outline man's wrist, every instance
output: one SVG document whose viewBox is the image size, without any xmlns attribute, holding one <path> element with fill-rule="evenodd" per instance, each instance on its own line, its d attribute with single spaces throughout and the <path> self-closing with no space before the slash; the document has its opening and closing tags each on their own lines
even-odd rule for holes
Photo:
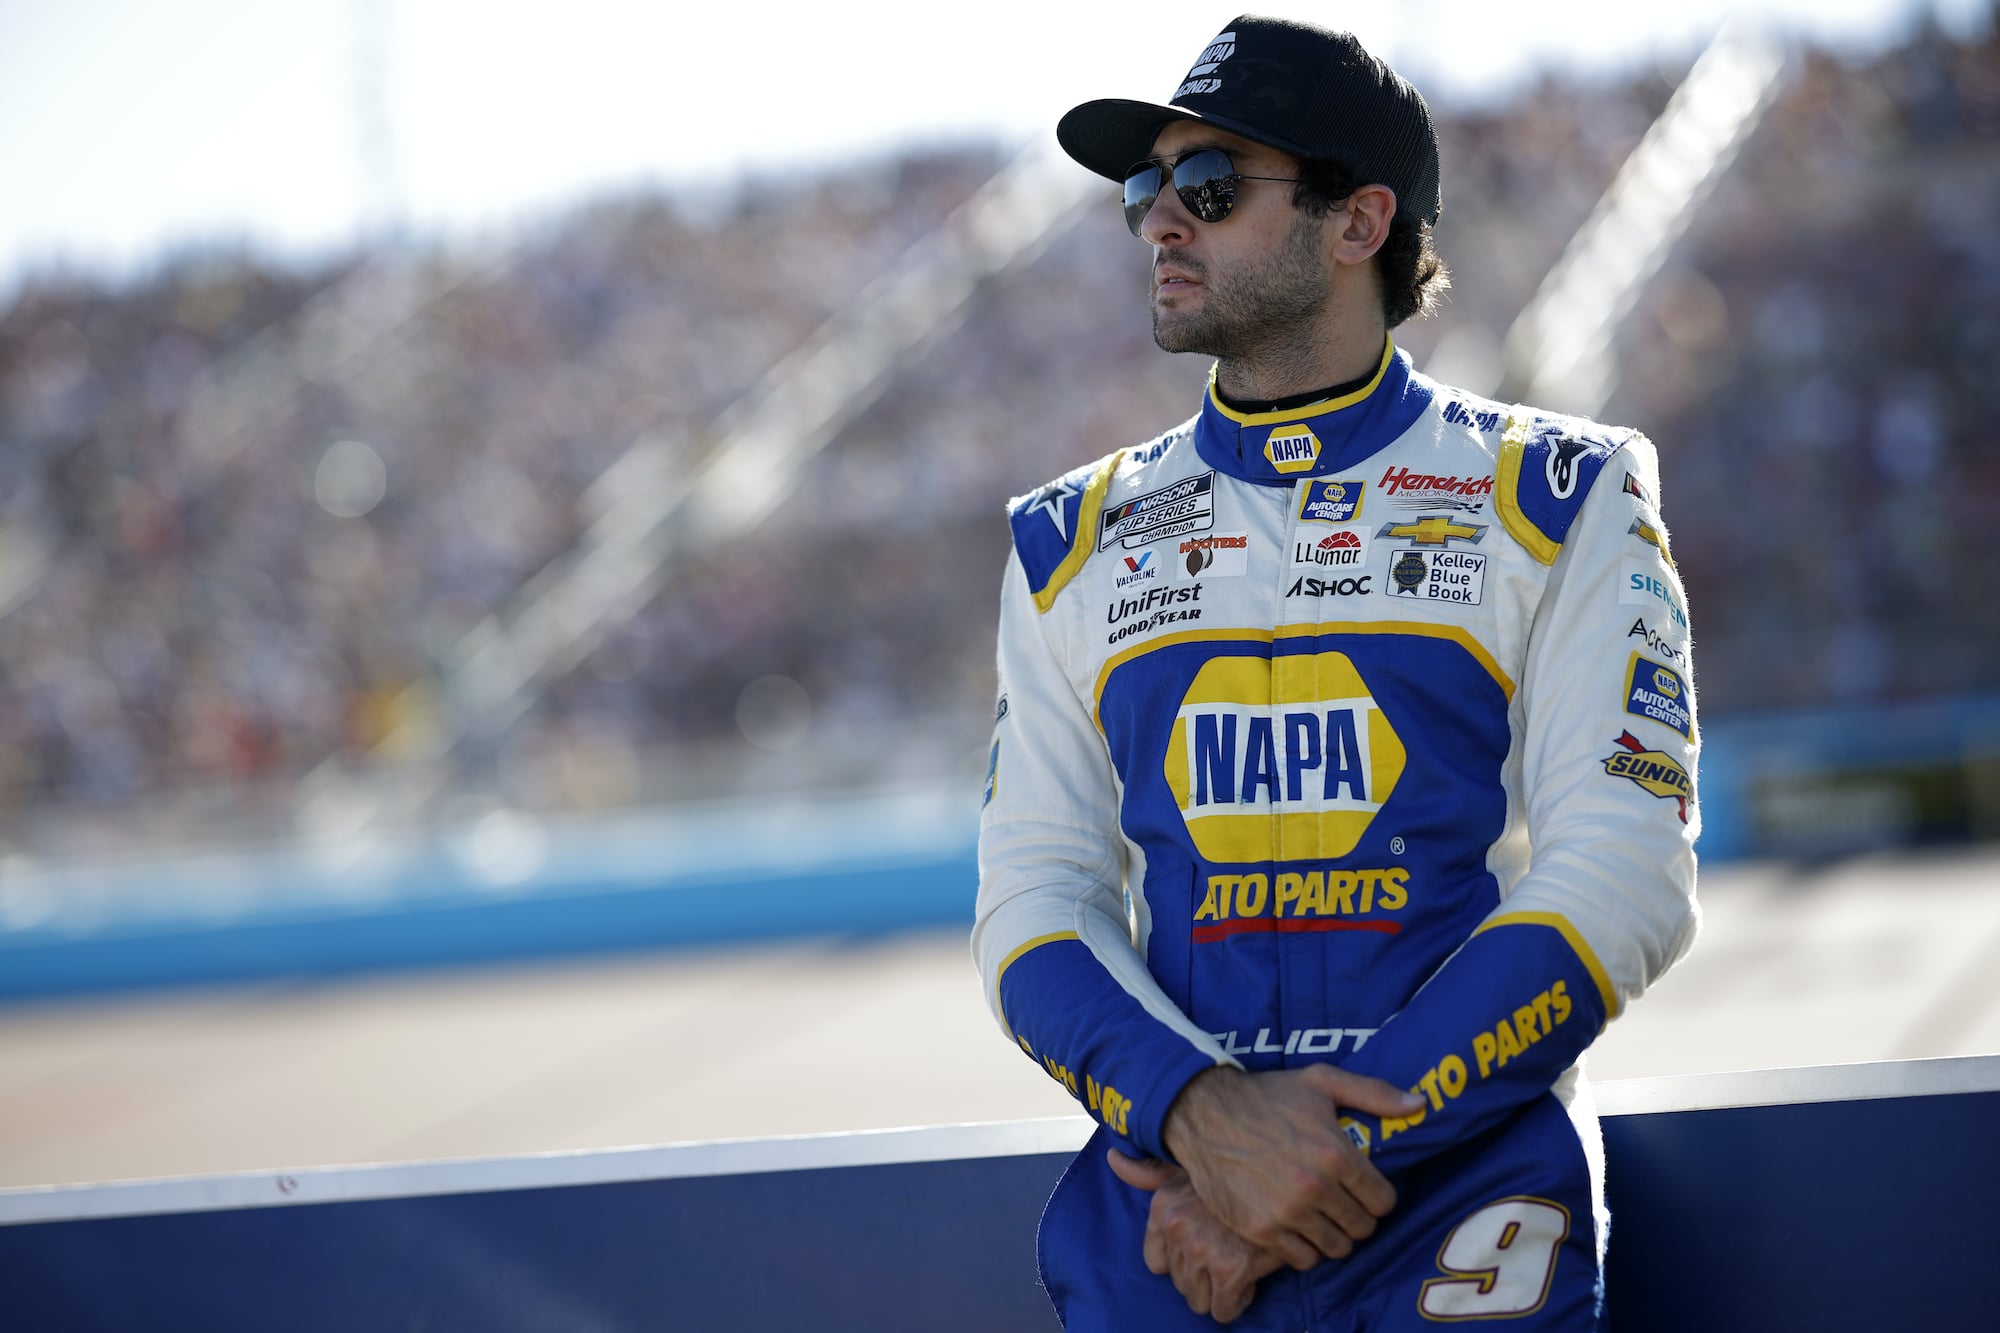
<svg viewBox="0 0 2000 1333">
<path fill-rule="evenodd" d="M 1245 1077 L 1244 1071 L 1233 1065 L 1214 1065 L 1198 1073 L 1186 1083 L 1170 1105 L 1161 1125 L 1161 1142 L 1171 1161 L 1186 1166 L 1187 1155 L 1201 1140 L 1204 1133 L 1202 1126 L 1217 1100 L 1224 1095 L 1227 1085 L 1235 1079 Z"/>
</svg>

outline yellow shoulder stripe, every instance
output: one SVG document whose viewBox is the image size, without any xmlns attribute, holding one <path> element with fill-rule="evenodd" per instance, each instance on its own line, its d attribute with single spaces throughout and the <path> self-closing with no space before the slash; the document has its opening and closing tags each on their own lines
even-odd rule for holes
<svg viewBox="0 0 2000 1333">
<path fill-rule="evenodd" d="M 1552 565 L 1560 552 L 1560 544 L 1547 537 L 1519 508 L 1518 493 L 1530 419 L 1518 411 L 1510 415 L 1502 440 L 1495 485 L 1495 509 L 1505 528 L 1540 564 Z"/>
<path fill-rule="evenodd" d="M 1111 478 L 1126 451 L 1120 450 L 1109 456 L 1089 481 L 1081 501 L 1069 553 L 1053 572 L 1044 587 L 1033 594 L 1039 612 L 1047 613 L 1061 590 L 1080 570 L 1095 547 L 1097 523 Z"/>
<path fill-rule="evenodd" d="M 1529 924 L 1545 926 L 1557 930 L 1583 964 L 1599 990 L 1608 1020 L 1617 1016 L 1620 1010 L 1616 990 L 1590 945 L 1567 919 L 1557 913 L 1535 912 L 1519 912 L 1499 916 L 1488 920 L 1475 930 L 1475 935 L 1498 926 L 1513 924 Z"/>
<path fill-rule="evenodd" d="M 996 1009 L 1000 1009 L 1003 1024 L 1009 1037 L 1014 1035 L 1011 1024 L 1005 1017 L 1004 1005 L 1000 997 L 1000 983 L 1009 967 L 1020 958 L 1034 949 L 1046 944 L 1067 940 L 1080 940 L 1079 934 L 1073 930 L 1048 934 L 1031 939 L 1014 948 L 1002 962 L 996 973 L 994 982 Z"/>
</svg>

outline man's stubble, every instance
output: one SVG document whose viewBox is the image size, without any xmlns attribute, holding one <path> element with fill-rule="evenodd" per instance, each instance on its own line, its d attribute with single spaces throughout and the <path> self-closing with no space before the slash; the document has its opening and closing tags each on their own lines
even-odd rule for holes
<svg viewBox="0 0 2000 1333">
<path fill-rule="evenodd" d="M 1203 282 L 1201 305 L 1186 314 L 1152 308 L 1155 344 L 1167 352 L 1193 352 L 1213 356 L 1225 363 L 1251 364 L 1277 371 L 1291 361 L 1310 362 L 1332 292 L 1330 278 L 1320 247 L 1323 219 L 1300 209 L 1279 248 L 1259 263 L 1241 264 L 1223 273 L 1168 255 L 1170 261 L 1185 266 Z"/>
</svg>

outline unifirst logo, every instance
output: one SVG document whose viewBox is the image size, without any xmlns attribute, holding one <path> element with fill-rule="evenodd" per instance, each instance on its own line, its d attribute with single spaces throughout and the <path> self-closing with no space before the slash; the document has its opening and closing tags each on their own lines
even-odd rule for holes
<svg viewBox="0 0 2000 1333">
<path fill-rule="evenodd" d="M 1203 666 L 1187 690 L 1172 728 L 1163 771 L 1197 851 L 1208 861 L 1229 864 L 1344 856 L 1354 849 L 1400 778 L 1406 763 L 1405 748 L 1350 659 L 1338 652 L 1277 657 L 1218 657 Z"/>
<path fill-rule="evenodd" d="M 1264 447 L 1264 454 L 1275 470 L 1281 473 L 1293 473 L 1311 470 L 1319 457 L 1321 444 L 1311 430 L 1302 424 L 1275 429 L 1268 438 Z"/>
</svg>

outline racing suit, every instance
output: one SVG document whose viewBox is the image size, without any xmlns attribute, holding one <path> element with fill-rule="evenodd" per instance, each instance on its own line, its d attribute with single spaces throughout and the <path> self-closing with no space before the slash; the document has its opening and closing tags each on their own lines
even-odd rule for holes
<svg viewBox="0 0 2000 1333">
<path fill-rule="evenodd" d="M 1070 1329 L 1213 1327 L 1140 1259 L 1149 1196 L 1110 1175 L 1104 1149 L 1163 1159 L 1162 1121 L 1185 1083 L 1218 1063 L 1258 1072 L 1325 1061 L 1420 1092 L 1426 1108 L 1406 1120 L 1343 1112 L 1347 1132 L 1399 1189 L 1398 1207 L 1349 1258 L 1264 1278 L 1242 1328 L 1416 1329 L 1441 1319 L 1503 1319 L 1516 1328 L 1593 1328 L 1601 1307 L 1601 1147 L 1575 1065 L 1598 1031 L 1684 951 L 1694 935 L 1695 729 L 1685 596 L 1669 554 L 1653 446 L 1636 432 L 1487 401 L 1424 379 L 1391 343 L 1364 388 L 1296 410 L 1238 413 L 1210 386 L 1198 416 L 1151 442 L 1079 469 L 1012 503 L 998 647 L 1000 695 L 982 818 L 975 955 L 1002 1030 L 1100 1122 L 1047 1205 L 1038 1244 L 1043 1280 Z"/>
</svg>

